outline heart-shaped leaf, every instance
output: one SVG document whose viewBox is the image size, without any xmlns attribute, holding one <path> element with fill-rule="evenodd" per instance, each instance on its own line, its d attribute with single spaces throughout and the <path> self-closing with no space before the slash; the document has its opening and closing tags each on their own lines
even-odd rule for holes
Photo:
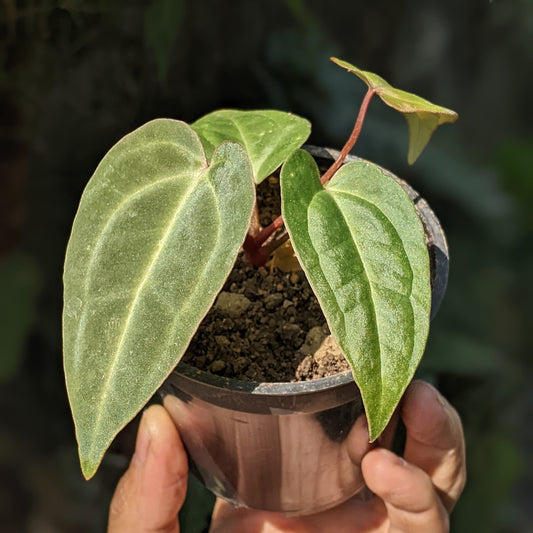
<svg viewBox="0 0 533 533">
<path fill-rule="evenodd" d="M 173 120 L 159 119 L 144 125 L 118 142 L 103 159 L 84 191 L 67 249 L 64 276 L 64 363 L 68 393 L 75 422 L 82 470 L 87 479 L 94 474 L 106 449 L 119 431 L 144 405 L 179 361 L 198 325 L 209 309 L 232 267 L 249 225 L 255 196 L 251 166 L 243 147 L 234 143 L 224 143 L 215 150 L 208 167 L 199 137 L 187 124 Z"/>
<path fill-rule="evenodd" d="M 335 58 L 330 58 L 333 62 L 356 75 L 378 94 L 381 99 L 389 106 L 401 112 L 406 119 L 409 131 L 409 145 L 408 160 L 409 164 L 414 163 L 429 141 L 433 133 L 438 126 L 447 123 L 454 123 L 458 117 L 456 112 L 434 104 L 416 95 L 393 87 L 381 77 L 373 73 L 362 70 L 345 61 Z"/>
<path fill-rule="evenodd" d="M 201 139 L 209 160 L 215 147 L 225 140 L 241 143 L 244 147 L 251 160 L 256 184 L 260 183 L 282 164 L 289 155 L 303 144 L 309 136 L 311 127 L 308 121 L 295 115 L 275 110 L 266 110 L 244 111 L 227 109 L 213 112 L 201 118 L 192 124 L 193 129 L 197 132 Z"/>
<path fill-rule="evenodd" d="M 281 176 L 282 214 L 295 251 L 319 301 L 334 336 L 351 366 L 355 380 L 361 391 L 368 419 L 370 436 L 374 441 L 386 426 L 414 373 L 423 353 L 428 333 L 431 299 L 429 259 L 422 224 L 409 197 L 398 184 L 377 166 L 367 162 L 355 162 L 344 165 L 324 188 L 321 184 L 318 169 L 312 157 L 299 149 L 283 165 Z"/>
</svg>

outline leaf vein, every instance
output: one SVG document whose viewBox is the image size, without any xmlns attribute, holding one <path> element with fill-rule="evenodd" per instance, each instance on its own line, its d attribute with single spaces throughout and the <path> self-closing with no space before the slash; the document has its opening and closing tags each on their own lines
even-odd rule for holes
<svg viewBox="0 0 533 533">
<path fill-rule="evenodd" d="M 153 182 L 136 190 L 133 194 L 129 195 L 119 203 L 113 213 L 108 219 L 99 234 L 98 240 L 92 251 L 88 261 L 87 272 L 88 273 L 84 281 L 82 302 L 86 302 L 90 287 L 90 282 L 91 278 L 90 274 L 97 259 L 99 253 L 105 241 L 104 235 L 109 232 L 112 222 L 116 219 L 119 214 L 128 204 L 147 190 L 172 180 L 176 179 L 176 174 Z M 78 338 L 82 337 L 85 331 L 88 311 L 88 306 L 85 305 L 81 315 L 76 337 L 74 341 L 73 358 L 73 366 L 76 366 L 76 362 L 79 358 L 80 343 Z M 195 176 L 195 173 L 182 173 L 179 177 L 188 177 Z"/>
<path fill-rule="evenodd" d="M 104 384 L 102 388 L 104 392 L 100 398 L 99 406 L 96 410 L 97 414 L 94 425 L 94 432 L 98 434 L 103 412 L 101 406 L 105 405 L 110 388 L 108 385 L 111 381 L 121 357 L 122 350 L 126 336 L 126 332 L 129 330 L 131 321 L 140 296 L 149 277 L 155 265 L 182 210 L 189 196 L 190 191 L 197 185 L 198 181 L 192 181 L 180 200 L 177 205 L 171 220 L 166 226 L 164 233 L 160 239 L 140 282 L 129 307 L 123 329 L 115 351 L 108 366 L 109 370 L 105 378 Z"/>
<path fill-rule="evenodd" d="M 379 384 L 380 391 L 379 392 L 379 396 L 381 399 L 383 386 L 383 369 L 382 358 L 381 335 L 380 331 L 381 329 L 375 303 L 375 291 L 369 275 L 367 265 L 360 251 L 358 244 L 358 239 L 352 231 L 342 209 L 335 198 L 336 191 L 334 195 L 328 191 L 324 191 L 329 194 L 341 216 L 345 226 L 350 234 L 352 238 L 355 248 L 363 266 L 363 272 L 368 284 L 371 295 L 371 307 L 378 338 L 378 342 L 379 358 L 378 362 L 379 366 L 379 370 L 381 377 Z M 360 200 L 360 197 L 352 193 L 344 193 L 349 196 Z"/>
</svg>

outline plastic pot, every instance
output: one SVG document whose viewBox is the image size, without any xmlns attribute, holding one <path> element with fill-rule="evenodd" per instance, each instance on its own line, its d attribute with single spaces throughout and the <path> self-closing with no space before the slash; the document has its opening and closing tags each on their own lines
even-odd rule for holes
<svg viewBox="0 0 533 533">
<path fill-rule="evenodd" d="M 189 455 L 191 469 L 213 493 L 234 505 L 295 515 L 314 513 L 337 505 L 350 498 L 365 486 L 359 466 L 362 458 L 375 444 L 369 444 L 363 406 L 359 391 L 349 371 L 313 381 L 290 383 L 256 383 L 223 378 L 180 363 L 166 381 L 160 391 L 164 405 L 175 421 Z M 445 237 L 438 220 L 426 202 L 406 183 L 387 172 L 403 186 L 413 200 L 425 228 L 432 269 L 432 318 L 436 312 L 445 292 L 448 276 L 448 251 Z M 332 150 L 306 146 L 320 166 L 329 166 L 338 153 Z M 376 444 L 390 447 L 395 424 L 391 423 Z M 350 155 L 345 162 L 358 159 Z M 352 457 L 347 453 L 349 441 Z"/>
</svg>

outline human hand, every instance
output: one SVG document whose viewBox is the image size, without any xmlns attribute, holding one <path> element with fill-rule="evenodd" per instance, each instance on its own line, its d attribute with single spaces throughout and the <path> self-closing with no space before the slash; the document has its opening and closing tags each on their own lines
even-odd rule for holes
<svg viewBox="0 0 533 533">
<path fill-rule="evenodd" d="M 375 496 L 358 495 L 336 508 L 313 515 L 301 517 L 286 517 L 276 513 L 234 508 L 222 500 L 218 500 L 213 515 L 210 533 L 306 533 L 334 531 L 339 533 L 446 533 L 449 529 L 449 513 L 460 495 L 466 479 L 464 441 L 460 419 L 456 412 L 433 387 L 423 382 L 415 381 L 409 387 L 402 401 L 400 413 L 407 429 L 406 447 L 403 459 L 384 449 L 374 449 L 364 457 L 361 466 L 366 484 Z M 179 529 L 176 516 L 185 496 L 187 469 L 186 455 L 173 422 L 162 407 L 154 406 L 146 411 L 141 422 L 136 451 L 130 467 L 118 485 L 111 507 L 108 533 L 127 531 L 143 533 L 153 531 L 178 533 Z M 147 455 L 145 445 L 144 431 L 148 431 L 151 437 Z"/>
</svg>

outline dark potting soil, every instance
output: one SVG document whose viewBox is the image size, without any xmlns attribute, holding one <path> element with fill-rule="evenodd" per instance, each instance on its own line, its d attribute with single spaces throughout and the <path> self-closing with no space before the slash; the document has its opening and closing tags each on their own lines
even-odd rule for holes
<svg viewBox="0 0 533 533">
<path fill-rule="evenodd" d="M 337 373 L 349 369 L 348 365 L 329 333 L 323 314 L 303 272 L 284 273 L 276 269 L 270 270 L 264 267 L 256 268 L 239 258 L 223 289 L 195 335 L 183 360 L 196 367 L 222 376 L 262 382 L 295 381 L 311 379 Z"/>
<path fill-rule="evenodd" d="M 322 311 L 303 271 L 283 272 L 274 266 L 253 267 L 240 255 L 214 305 L 202 322 L 183 359 L 187 363 L 206 371 L 226 377 L 261 382 L 278 382 L 301 381 L 323 377 L 348 370 L 349 366 L 336 343 L 331 336 Z M 279 213 L 279 188 L 277 178 L 272 176 L 258 187 L 258 201 L 261 226 L 267 226 Z"/>
</svg>

